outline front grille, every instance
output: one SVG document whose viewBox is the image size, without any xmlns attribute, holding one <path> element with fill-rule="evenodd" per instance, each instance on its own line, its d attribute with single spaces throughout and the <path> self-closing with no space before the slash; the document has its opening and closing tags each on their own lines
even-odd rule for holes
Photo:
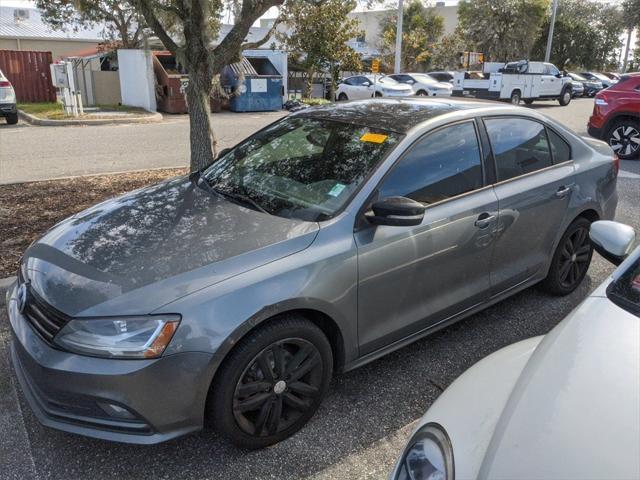
<svg viewBox="0 0 640 480">
<path fill-rule="evenodd" d="M 26 284 L 21 271 L 19 271 L 18 282 L 19 287 L 24 284 L 26 285 L 27 293 L 23 310 L 23 314 L 29 324 L 38 335 L 47 343 L 51 345 L 55 336 L 66 324 L 70 319 L 70 317 L 51 306 L 38 295 L 31 286 L 27 280 Z"/>
</svg>

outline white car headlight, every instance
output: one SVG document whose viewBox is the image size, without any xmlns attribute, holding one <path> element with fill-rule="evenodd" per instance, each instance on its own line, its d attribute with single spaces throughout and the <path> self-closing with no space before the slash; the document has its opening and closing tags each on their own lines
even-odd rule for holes
<svg viewBox="0 0 640 480">
<path fill-rule="evenodd" d="M 452 447 L 448 436 L 442 427 L 433 423 L 429 423 L 418 430 L 413 436 L 409 442 L 398 465 L 394 480 L 454 480 L 454 463 Z"/>
<path fill-rule="evenodd" d="M 88 355 L 113 358 L 139 358 L 146 359 L 159 357 L 169 343 L 178 326 L 181 318 L 177 315 L 148 315 L 146 316 L 136 316 L 74 319 L 68 322 L 56 336 L 54 340 L 57 345 L 71 352 Z"/>
</svg>

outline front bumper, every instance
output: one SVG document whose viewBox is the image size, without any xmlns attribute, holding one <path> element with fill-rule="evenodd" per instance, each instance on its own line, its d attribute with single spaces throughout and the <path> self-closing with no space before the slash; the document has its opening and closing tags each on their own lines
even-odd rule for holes
<svg viewBox="0 0 640 480">
<path fill-rule="evenodd" d="M 17 108 L 16 103 L 0 103 L 0 114 L 3 115 L 9 114 L 13 114 L 17 113 Z"/>
<path fill-rule="evenodd" d="M 589 135 L 593 137 L 598 139 L 602 139 L 603 133 L 602 129 L 594 126 L 590 123 L 588 124 L 588 128 L 587 130 Z"/>
<path fill-rule="evenodd" d="M 53 348 L 37 336 L 17 308 L 14 289 L 7 303 L 12 335 L 11 357 L 18 379 L 29 405 L 42 424 L 59 430 L 112 441 L 141 444 L 154 444 L 201 429 L 203 425 L 204 409 L 210 381 L 211 354 L 198 352 L 182 353 L 150 360 L 124 360 L 104 359 L 73 354 Z M 126 409 L 128 418 L 113 414 L 110 406 Z"/>
</svg>

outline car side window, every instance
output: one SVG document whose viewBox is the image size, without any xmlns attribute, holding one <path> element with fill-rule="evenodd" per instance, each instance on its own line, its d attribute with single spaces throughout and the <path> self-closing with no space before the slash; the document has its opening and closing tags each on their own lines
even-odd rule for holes
<svg viewBox="0 0 640 480">
<path fill-rule="evenodd" d="M 496 163 L 498 181 L 503 181 L 542 169 L 553 165 L 544 126 L 536 121 L 520 118 L 493 118 L 484 120 Z"/>
<path fill-rule="evenodd" d="M 380 199 L 391 196 L 404 196 L 428 205 L 482 187 L 483 181 L 480 150 L 475 127 L 472 121 L 441 128 L 423 137 L 414 144 L 383 180 L 378 190 Z"/>
<path fill-rule="evenodd" d="M 559 135 L 552 130 L 547 127 L 547 132 L 551 148 L 553 159 L 554 164 L 562 163 L 571 159 L 571 150 L 569 144 Z"/>
<path fill-rule="evenodd" d="M 355 85 L 354 81 L 355 79 L 356 78 L 353 77 L 345 79 L 343 83 L 344 83 L 351 86 Z"/>
</svg>

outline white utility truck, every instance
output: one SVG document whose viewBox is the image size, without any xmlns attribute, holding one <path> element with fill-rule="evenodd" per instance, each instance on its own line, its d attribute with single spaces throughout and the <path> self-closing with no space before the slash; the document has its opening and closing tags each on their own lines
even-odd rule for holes
<svg viewBox="0 0 640 480">
<path fill-rule="evenodd" d="M 458 72 L 454 75 L 452 96 L 462 97 L 466 96 L 487 99 L 506 100 L 518 105 L 522 99 L 526 104 L 530 104 L 535 100 L 558 100 L 561 106 L 565 106 L 570 103 L 572 96 L 572 89 L 571 78 L 552 64 L 541 62 L 521 61 L 505 63 L 497 62 L 484 62 L 482 72 Z"/>
</svg>

